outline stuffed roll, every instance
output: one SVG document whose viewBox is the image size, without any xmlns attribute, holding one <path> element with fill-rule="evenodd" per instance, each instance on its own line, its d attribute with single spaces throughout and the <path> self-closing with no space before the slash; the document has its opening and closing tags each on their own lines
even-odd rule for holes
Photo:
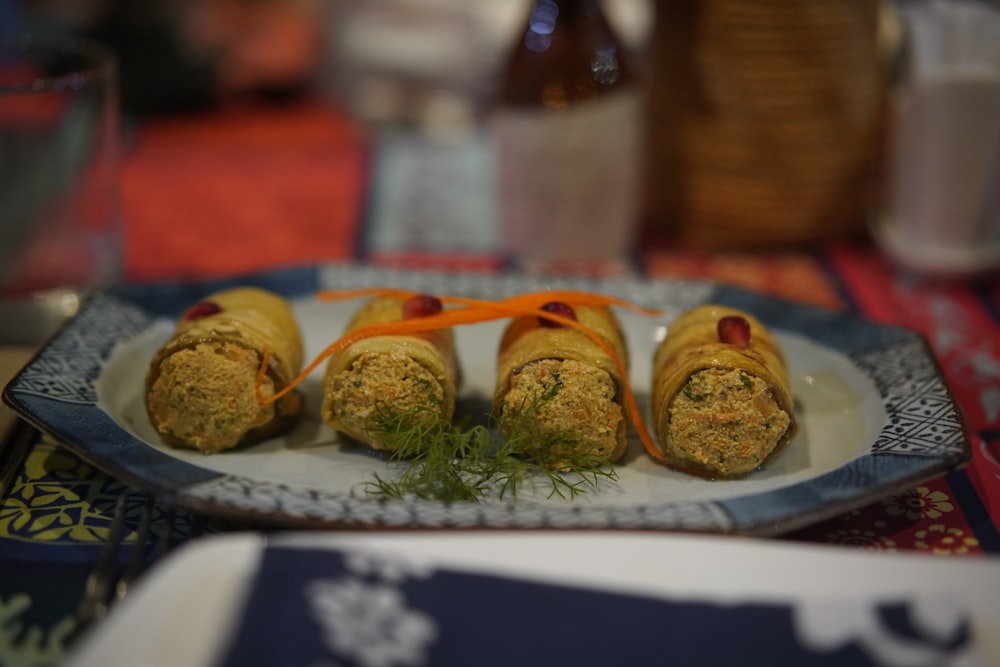
<svg viewBox="0 0 1000 667">
<path fill-rule="evenodd" d="M 454 346 L 454 335 L 450 327 L 419 333 L 400 335 L 380 335 L 363 338 L 333 355 L 329 360 L 323 382 L 322 418 L 331 427 L 377 449 L 394 450 L 399 444 L 377 432 L 373 419 L 381 415 L 391 417 L 410 414 L 414 416 L 426 409 L 446 420 L 453 417 L 460 374 Z M 395 296 L 380 296 L 367 301 L 348 324 L 347 333 L 366 327 L 440 312 L 440 301 L 425 294 L 407 299 Z"/>
<path fill-rule="evenodd" d="M 779 451 L 793 438 L 797 428 L 792 397 L 783 353 L 776 339 L 761 322 L 746 312 L 718 305 L 705 305 L 685 313 L 673 323 L 655 353 L 653 365 L 653 418 L 659 446 L 668 464 L 688 472 L 708 477 L 729 478 L 742 476 L 758 468 Z"/>
<path fill-rule="evenodd" d="M 628 440 L 628 414 L 623 405 L 624 381 L 614 360 L 597 342 L 576 328 L 559 325 L 535 315 L 525 315 L 513 319 L 504 331 L 499 347 L 497 380 L 493 402 L 493 415 L 506 430 L 516 419 L 528 419 L 528 446 L 524 453 L 546 467 L 560 470 L 573 462 L 592 465 L 617 461 L 624 454 Z M 612 312 L 606 307 L 575 306 L 547 303 L 547 310 L 574 319 L 601 337 L 627 366 L 627 352 L 620 324 Z"/>
<path fill-rule="evenodd" d="M 261 396 L 271 397 L 294 379 L 303 361 L 303 345 L 300 331 L 289 304 L 278 295 L 258 288 L 237 288 L 218 292 L 191 306 L 177 321 L 175 331 L 153 358 L 145 382 L 145 406 L 153 427 L 168 444 L 197 450 L 209 454 L 268 437 L 290 425 L 302 411 L 302 395 L 293 391 L 273 402 L 261 402 L 257 395 L 257 378 L 265 349 L 270 352 L 270 360 L 260 386 Z"/>
</svg>

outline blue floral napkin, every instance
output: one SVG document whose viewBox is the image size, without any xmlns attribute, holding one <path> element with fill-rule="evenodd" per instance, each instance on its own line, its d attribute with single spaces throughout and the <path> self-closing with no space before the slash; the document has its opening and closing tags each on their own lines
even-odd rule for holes
<svg viewBox="0 0 1000 667">
<path fill-rule="evenodd" d="M 959 609 L 951 606 L 931 614 L 907 602 L 858 606 L 850 601 L 819 601 L 805 605 L 758 603 L 725 604 L 687 599 L 664 599 L 417 566 L 397 556 L 380 553 L 273 547 L 266 549 L 242 619 L 220 665 L 227 667 L 266 665 L 321 667 L 499 666 L 548 665 L 669 665 L 673 667 L 731 665 L 969 665 L 973 648 L 969 621 Z"/>
</svg>

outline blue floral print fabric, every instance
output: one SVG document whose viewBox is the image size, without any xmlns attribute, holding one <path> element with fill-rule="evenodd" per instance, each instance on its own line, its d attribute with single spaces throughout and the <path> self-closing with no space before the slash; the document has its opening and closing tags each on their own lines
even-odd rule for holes
<svg viewBox="0 0 1000 667">
<path fill-rule="evenodd" d="M 773 603 L 724 604 L 688 599 L 668 599 L 421 566 L 385 554 L 274 547 L 266 549 L 242 618 L 221 663 L 226 667 L 262 665 L 363 667 L 458 666 L 669 664 L 673 667 L 745 664 L 876 665 L 967 665 L 972 647 L 968 620 L 954 607 L 928 615 L 906 601 L 856 608 L 848 601 L 819 601 L 805 605 Z"/>
</svg>

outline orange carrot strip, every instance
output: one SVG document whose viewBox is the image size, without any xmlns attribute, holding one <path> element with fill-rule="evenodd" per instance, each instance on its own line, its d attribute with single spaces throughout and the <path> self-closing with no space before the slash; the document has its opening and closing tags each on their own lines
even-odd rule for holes
<svg viewBox="0 0 1000 667">
<path fill-rule="evenodd" d="M 445 296 L 439 297 L 443 303 L 448 303 L 468 305 L 505 305 L 520 308 L 535 310 L 550 302 L 562 302 L 572 306 L 619 306 L 647 316 L 656 316 L 662 314 L 663 310 L 647 308 L 620 298 L 599 294 L 575 291 L 559 290 L 520 294 L 497 301 L 492 301 L 468 297 L 452 296 Z"/>
<path fill-rule="evenodd" d="M 443 303 L 484 305 L 488 304 L 505 303 L 512 305 L 522 305 L 526 307 L 538 307 L 552 301 L 561 301 L 570 305 L 593 306 L 617 306 L 648 315 L 662 315 L 662 310 L 643 307 L 622 298 L 597 293 L 569 290 L 553 290 L 519 294 L 505 299 L 499 302 L 458 296 L 439 296 Z M 400 288 L 359 288 L 343 290 L 322 290 L 316 293 L 316 299 L 323 301 L 332 301 L 343 300 L 365 296 L 394 296 L 405 300 L 422 292 Z"/>
<path fill-rule="evenodd" d="M 475 308 L 459 308 L 445 311 L 432 315 L 411 319 L 372 324 L 349 332 L 328 346 L 294 379 L 285 387 L 274 395 L 263 399 L 263 403 L 273 402 L 289 392 L 300 383 L 327 358 L 361 340 L 381 335 L 405 335 L 443 329 L 458 325 L 476 323 L 509 316 L 509 312 L 501 311 L 485 315 Z"/>
<path fill-rule="evenodd" d="M 518 303 L 543 305 L 551 301 L 564 302 L 569 305 L 594 306 L 618 306 L 645 315 L 653 316 L 662 314 L 663 310 L 647 308 L 624 299 L 607 295 L 587 292 L 564 290 L 554 290 L 518 295 L 502 301 L 513 304 Z"/>
<path fill-rule="evenodd" d="M 542 306 L 552 301 L 563 301 L 570 305 L 621 306 L 646 314 L 659 314 L 658 310 L 644 308 L 618 298 L 584 292 L 563 291 L 524 294 L 497 301 L 447 296 L 439 297 L 444 303 L 459 304 L 462 308 L 446 310 L 436 314 L 423 317 L 371 325 L 349 332 L 328 346 L 294 379 L 285 387 L 270 397 L 261 397 L 260 388 L 269 355 L 267 350 L 257 380 L 257 396 L 261 403 L 273 402 L 290 392 L 326 359 L 356 342 L 375 336 L 419 333 L 452 327 L 457 325 L 477 323 L 514 316 L 535 315 L 581 331 L 597 344 L 612 360 L 623 379 L 626 405 L 640 438 L 648 452 L 656 459 L 664 460 L 664 456 L 654 443 L 645 425 L 629 382 L 624 362 L 607 341 L 595 332 L 573 319 L 562 317 L 542 310 Z M 365 289 L 323 293 L 324 300 L 369 295 L 391 295 L 407 297 L 419 294 L 413 291 L 390 289 Z"/>
<path fill-rule="evenodd" d="M 643 419 L 628 378 L 628 372 L 624 362 L 608 342 L 597 333 L 573 319 L 553 315 L 545 311 L 538 310 L 538 314 L 567 326 L 573 327 L 585 334 L 600 347 L 611 358 L 623 380 L 626 406 L 632 418 L 633 424 L 647 452 L 656 459 L 664 461 L 666 456 L 656 445 L 647 428 Z"/>
<path fill-rule="evenodd" d="M 316 298 L 321 301 L 335 301 L 367 296 L 394 296 L 402 299 L 406 299 L 419 294 L 417 291 L 411 290 L 392 288 L 357 288 L 359 289 L 337 290 L 321 290 L 316 293 Z"/>
<path fill-rule="evenodd" d="M 648 453 L 656 459 L 661 461 L 665 461 L 665 456 L 656 445 L 647 428 L 643 419 L 628 378 L 628 371 L 623 360 L 606 340 L 594 331 L 576 320 L 553 314 L 538 308 L 533 314 L 578 330 L 588 337 L 606 353 L 615 365 L 623 381 L 625 403 L 641 441 Z"/>
</svg>

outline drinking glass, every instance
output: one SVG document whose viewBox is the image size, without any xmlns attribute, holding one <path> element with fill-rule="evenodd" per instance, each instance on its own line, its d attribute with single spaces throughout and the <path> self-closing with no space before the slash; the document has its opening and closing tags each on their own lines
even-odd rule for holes
<svg viewBox="0 0 1000 667">
<path fill-rule="evenodd" d="M 108 52 L 95 45 L 79 41 L 58 41 L 29 37 L 0 41 L 0 343 L 37 342 L 74 311 L 87 291 L 116 284 L 122 276 L 122 237 L 118 181 L 119 130 L 118 94 L 115 62 Z"/>
</svg>

